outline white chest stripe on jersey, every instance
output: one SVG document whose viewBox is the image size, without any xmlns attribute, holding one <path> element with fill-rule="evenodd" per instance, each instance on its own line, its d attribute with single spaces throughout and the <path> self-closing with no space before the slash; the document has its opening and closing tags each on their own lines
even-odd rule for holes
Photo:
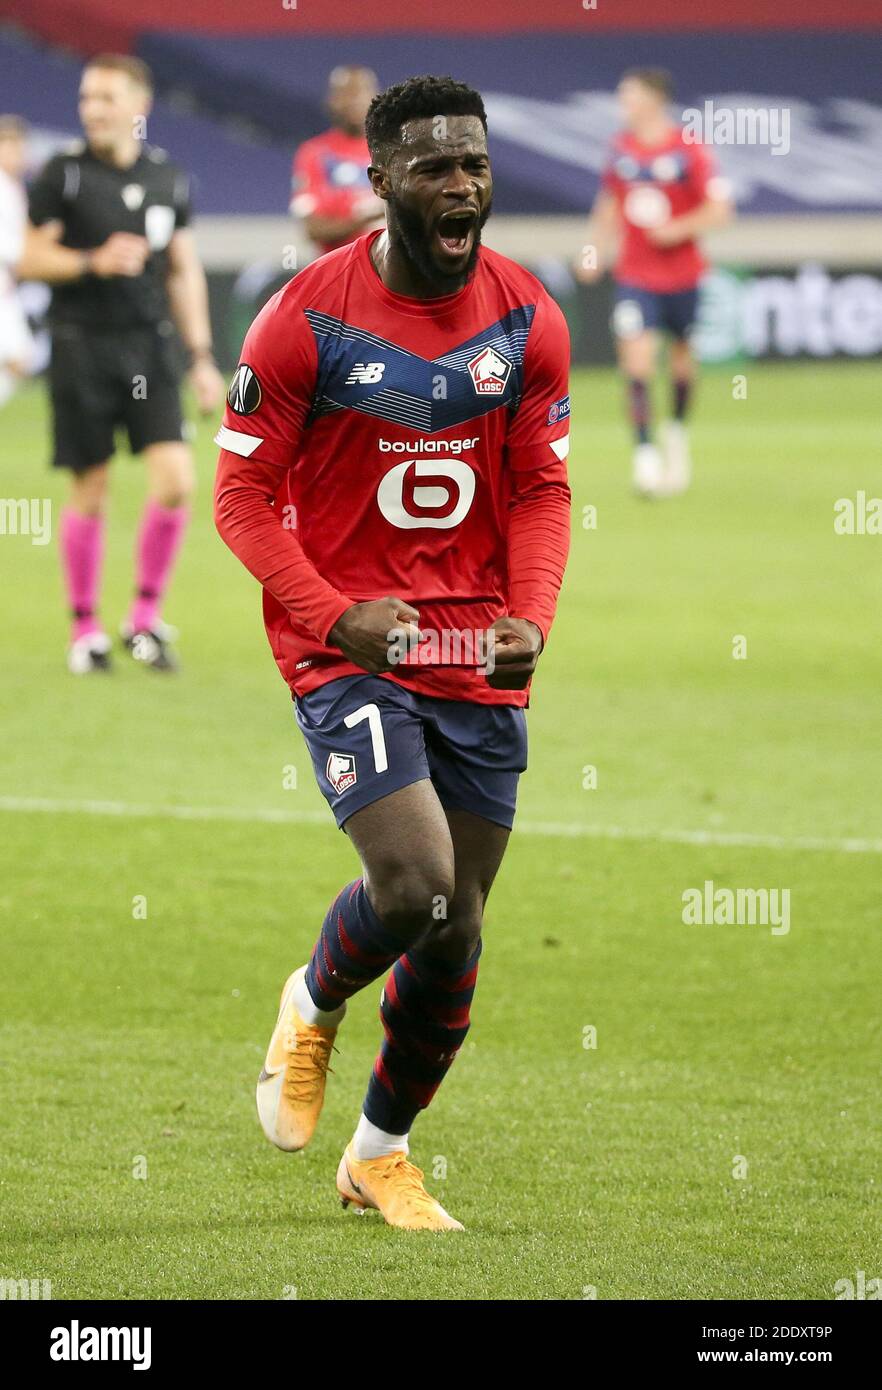
<svg viewBox="0 0 882 1390">
<path fill-rule="evenodd" d="M 259 445 L 263 443 L 263 438 L 232 429 L 222 425 L 214 438 L 214 442 L 220 447 L 246 458 L 250 457 Z"/>
</svg>

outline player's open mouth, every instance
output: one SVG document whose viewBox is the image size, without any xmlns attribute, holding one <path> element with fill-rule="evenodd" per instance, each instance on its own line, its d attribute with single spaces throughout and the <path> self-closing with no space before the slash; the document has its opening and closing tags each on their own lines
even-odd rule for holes
<svg viewBox="0 0 882 1390">
<path fill-rule="evenodd" d="M 436 234 L 442 255 L 446 258 L 460 259 L 471 251 L 476 220 L 473 212 L 465 210 L 443 214 L 436 227 Z"/>
</svg>

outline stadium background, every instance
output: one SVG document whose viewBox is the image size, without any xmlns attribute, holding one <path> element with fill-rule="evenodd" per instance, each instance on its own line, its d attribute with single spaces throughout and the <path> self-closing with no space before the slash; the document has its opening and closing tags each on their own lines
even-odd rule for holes
<svg viewBox="0 0 882 1390">
<path fill-rule="evenodd" d="M 616 124 L 614 87 L 625 66 L 652 62 L 672 70 L 681 107 L 788 108 L 791 148 L 785 157 L 761 145 L 718 146 L 717 157 L 735 187 L 738 221 L 707 242 L 717 269 L 706 286 L 701 351 L 706 361 L 773 356 L 871 357 L 882 351 L 882 241 L 877 232 L 882 189 L 878 176 L 882 129 L 877 87 L 882 54 L 875 0 L 845 0 L 834 8 L 820 0 L 750 0 L 736 8 L 719 0 L 665 10 L 643 0 L 621 0 L 586 11 L 576 0 L 499 0 L 481 5 L 452 0 L 437 9 L 388 0 L 376 7 L 329 0 L 260 6 L 259 14 L 228 0 L 194 0 L 176 18 L 162 0 L 79 0 L 61 7 L 49 0 L 1 0 L 0 15 L 20 25 L 0 34 L 0 74 L 5 105 L 33 122 L 35 160 L 75 131 L 78 56 L 108 48 L 137 53 L 153 68 L 159 91 L 149 136 L 193 172 L 199 243 L 210 275 L 217 345 L 225 368 L 236 362 L 241 335 L 259 303 L 289 276 L 293 255 L 300 266 L 314 253 L 287 213 L 292 151 L 327 123 L 322 107 L 328 70 L 350 59 L 373 66 L 383 86 L 420 70 L 452 71 L 484 92 L 491 128 L 496 203 L 486 241 L 534 269 L 564 306 L 572 328 L 575 361 L 612 362 L 608 320 L 609 282 L 587 292 L 577 290 L 569 268 L 580 247 L 605 148 Z"/>
<path fill-rule="evenodd" d="M 219 349 L 229 364 L 256 305 L 281 275 L 286 246 L 308 253 L 286 212 L 292 148 L 326 124 L 320 98 L 333 63 L 370 62 L 384 83 L 414 71 L 447 69 L 482 86 L 488 101 L 499 200 L 486 239 L 535 267 L 563 300 L 581 364 L 573 378 L 574 543 L 558 620 L 535 687 L 517 833 L 493 896 L 474 1032 L 416 1136 L 416 1160 L 469 1233 L 465 1242 L 409 1243 L 374 1223 L 345 1220 L 333 1202 L 333 1171 L 356 1112 L 378 1033 L 374 990 L 350 1011 L 321 1128 L 309 1151 L 288 1163 L 260 1139 L 252 1095 L 278 987 L 353 864 L 343 836 L 334 836 L 263 635 L 255 586 L 218 541 L 210 517 L 214 421 L 194 421 L 201 491 L 166 616 L 181 627 L 182 677 L 166 684 L 123 664 L 108 682 L 74 682 L 64 668 L 65 623 L 55 547 L 1 537 L 3 766 L 0 772 L 0 1278 L 50 1280 L 54 1298 L 832 1298 L 879 1275 L 879 795 L 878 537 L 834 533 L 835 499 L 878 492 L 878 356 L 882 334 L 880 34 L 878 0 L 705 0 L 669 9 L 640 0 L 599 0 L 595 12 L 569 0 L 449 0 L 444 4 L 191 0 L 176 15 L 164 0 L 0 0 L 0 105 L 32 122 L 35 161 L 76 132 L 75 99 L 81 56 L 110 48 L 141 53 L 160 85 L 147 136 L 195 173 L 198 240 L 209 268 Z M 704 374 L 693 422 L 696 480 L 688 496 L 653 508 L 628 495 L 629 437 L 610 357 L 605 286 L 576 294 L 567 267 L 581 244 L 621 68 L 643 61 L 672 68 L 683 100 L 788 106 L 793 150 L 718 149 L 737 186 L 739 220 L 709 243 L 719 272 L 707 352 L 722 365 Z M 2 492 L 62 504 L 63 480 L 47 471 L 47 401 L 35 382 L 0 413 Z M 791 890 L 793 929 L 778 938 L 757 927 L 684 927 L 680 892 L 708 881 Z M 143 479 L 123 451 L 114 468 L 105 611 L 110 624 L 125 610 Z M 733 398 L 732 375 L 746 364 L 747 398 Z M 735 635 L 746 635 L 748 660 L 732 660 Z"/>
</svg>

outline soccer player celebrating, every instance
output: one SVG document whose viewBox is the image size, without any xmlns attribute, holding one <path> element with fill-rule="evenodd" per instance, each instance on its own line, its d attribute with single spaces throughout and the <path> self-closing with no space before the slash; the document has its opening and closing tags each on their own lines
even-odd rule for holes
<svg viewBox="0 0 882 1390">
<path fill-rule="evenodd" d="M 286 1151 L 307 1145 L 320 1114 L 330 1053 L 350 997 L 384 975 L 381 1016 L 385 1035 L 357 1126 L 338 1167 L 337 1187 L 344 1204 L 376 1208 L 395 1227 L 462 1229 L 424 1189 L 421 1171 L 408 1160 L 408 1134 L 419 1111 L 429 1105 L 466 1036 L 481 950 L 482 915 L 512 827 L 518 775 L 526 766 L 525 714 L 529 685 L 552 622 L 569 542 L 567 331 L 561 312 L 532 274 L 480 245 L 492 198 L 484 106 L 479 93 L 453 79 L 425 76 L 391 87 L 374 100 L 366 117 L 373 189 L 386 205 L 387 226 L 313 263 L 264 306 L 246 337 L 221 430 L 215 516 L 221 536 L 264 586 L 264 618 L 273 654 L 291 690 L 320 788 L 360 857 L 363 874 L 340 891 L 328 910 L 308 962 L 289 976 L 257 1089 L 259 1118 L 269 1139 Z"/>
<path fill-rule="evenodd" d="M 54 465 L 72 470 L 71 498 L 61 517 L 60 540 L 63 569 L 73 624 L 68 666 L 76 674 L 109 669 L 111 642 L 97 617 L 109 462 L 114 451 L 114 428 L 125 424 L 132 452 L 145 454 L 149 491 L 137 545 L 135 597 L 120 634 L 134 659 L 157 671 L 177 669 L 159 609 L 186 529 L 193 478 L 191 451 L 183 441 L 175 324 L 191 357 L 190 380 L 199 408 L 207 412 L 221 401 L 223 384 L 212 356 L 206 284 L 190 231 L 188 181 L 162 151 L 145 144 L 143 133 L 151 102 L 151 77 L 146 65 L 131 56 L 103 55 L 88 62 L 80 84 L 79 110 L 86 141 L 50 160 L 30 188 L 30 230 L 18 270 L 20 277 L 45 280 L 53 286 L 50 390 L 54 427 Z"/>
<path fill-rule="evenodd" d="M 13 393 L 19 381 L 32 370 L 34 343 L 13 275 L 23 251 L 27 219 L 27 203 L 23 180 L 26 154 L 27 125 L 24 121 L 14 115 L 1 115 L 0 120 L 0 405 L 4 404 Z"/>
<path fill-rule="evenodd" d="M 301 145 L 294 156 L 290 213 L 302 220 L 305 230 L 321 254 L 346 244 L 361 235 L 369 228 L 381 225 L 384 219 L 383 205 L 371 188 L 367 172 L 370 157 L 364 131 L 366 112 L 377 91 L 377 77 L 370 69 L 353 66 L 338 66 L 331 71 L 328 84 L 327 104 L 333 123 L 331 128 Z"/>
<path fill-rule="evenodd" d="M 690 480 L 690 459 L 685 426 L 696 369 L 688 337 L 697 313 L 699 282 L 706 266 L 695 240 L 702 234 L 725 223 L 733 213 L 724 181 L 716 175 L 712 157 L 704 145 L 688 141 L 668 113 L 673 84 L 663 69 L 632 69 L 624 74 L 617 89 L 626 129 L 616 138 L 605 169 L 589 227 L 588 242 L 595 254 L 577 266 L 578 277 L 588 284 L 604 272 L 617 238 L 620 243 L 614 268 L 615 298 L 613 325 L 620 368 L 628 382 L 630 413 L 636 439 L 632 473 L 636 490 L 646 496 L 670 495 L 685 490 Z M 661 331 L 671 335 L 672 418 L 663 431 L 664 452 L 652 441 L 650 397 Z"/>
</svg>

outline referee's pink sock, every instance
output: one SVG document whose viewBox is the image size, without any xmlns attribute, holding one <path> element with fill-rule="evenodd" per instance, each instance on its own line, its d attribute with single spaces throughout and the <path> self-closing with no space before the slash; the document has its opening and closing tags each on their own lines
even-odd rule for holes
<svg viewBox="0 0 882 1390">
<path fill-rule="evenodd" d="M 100 515 L 86 515 L 66 506 L 61 512 L 60 549 L 63 574 L 70 609 L 73 617 L 72 641 L 102 629 L 96 614 L 104 550 L 104 517 Z"/>
<path fill-rule="evenodd" d="M 160 607 L 189 519 L 190 512 L 188 506 L 164 507 L 152 499 L 148 499 L 142 518 L 136 553 L 136 595 L 128 618 L 135 632 L 152 629 L 159 618 Z"/>
</svg>

